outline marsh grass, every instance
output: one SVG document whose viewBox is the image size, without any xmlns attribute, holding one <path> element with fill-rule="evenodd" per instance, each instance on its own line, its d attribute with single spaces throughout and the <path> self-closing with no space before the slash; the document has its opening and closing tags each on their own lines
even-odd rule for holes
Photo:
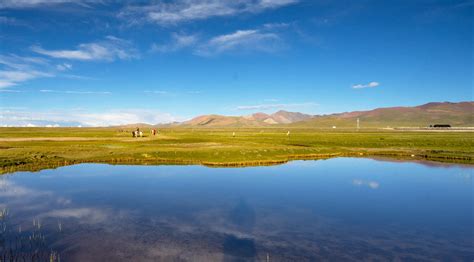
<svg viewBox="0 0 474 262">
<path fill-rule="evenodd" d="M 0 261 L 42 261 L 59 262 L 61 259 L 60 254 L 49 246 L 47 238 L 43 230 L 43 225 L 39 219 L 33 219 L 33 227 L 30 227 L 30 230 L 23 230 L 20 224 L 17 229 L 10 223 L 9 218 L 10 215 L 7 208 L 5 208 L 0 211 Z"/>
</svg>

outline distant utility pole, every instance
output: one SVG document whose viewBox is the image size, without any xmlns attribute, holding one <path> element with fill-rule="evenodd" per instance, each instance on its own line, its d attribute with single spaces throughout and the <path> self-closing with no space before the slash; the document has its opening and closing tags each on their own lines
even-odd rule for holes
<svg viewBox="0 0 474 262">
<path fill-rule="evenodd" d="M 357 129 L 361 128 L 360 127 L 360 122 L 358 117 L 357 119 Z"/>
</svg>

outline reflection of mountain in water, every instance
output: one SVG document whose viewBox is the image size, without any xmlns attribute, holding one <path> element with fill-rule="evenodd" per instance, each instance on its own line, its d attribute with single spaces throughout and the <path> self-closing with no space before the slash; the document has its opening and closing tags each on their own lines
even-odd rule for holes
<svg viewBox="0 0 474 262">
<path fill-rule="evenodd" d="M 252 206 L 250 206 L 248 202 L 244 199 L 240 199 L 236 206 L 232 209 L 229 215 L 230 222 L 236 226 L 241 230 L 248 231 L 246 232 L 252 231 L 252 230 L 255 225 L 255 220 L 256 218 L 255 211 Z"/>
<path fill-rule="evenodd" d="M 240 238 L 234 235 L 227 235 L 224 239 L 223 245 L 224 261 L 254 261 L 256 254 L 256 250 L 255 243 L 253 239 L 245 238 Z M 254 208 L 244 199 L 242 197 L 237 203 L 234 208 L 232 208 L 229 214 L 229 222 L 239 230 L 248 233 L 252 231 L 255 225 L 256 216 Z"/>
</svg>

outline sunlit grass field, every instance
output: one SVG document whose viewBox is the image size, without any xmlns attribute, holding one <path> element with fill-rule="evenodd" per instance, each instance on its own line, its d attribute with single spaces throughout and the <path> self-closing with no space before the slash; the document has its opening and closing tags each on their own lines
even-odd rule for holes
<svg viewBox="0 0 474 262">
<path fill-rule="evenodd" d="M 426 132 L 389 131 L 373 129 L 343 129 L 335 130 L 313 129 L 254 128 L 238 129 L 201 129 L 169 128 L 159 129 L 157 136 L 152 136 L 149 129 L 142 129 L 145 137 L 133 138 L 131 134 L 133 129 L 111 128 L 0 128 L 0 172 L 5 173 L 20 170 L 36 170 L 78 163 L 170 164 L 202 164 L 212 166 L 237 166 L 278 164 L 297 159 L 317 159 L 341 156 L 383 156 L 404 159 L 423 159 L 436 161 L 474 164 L 474 132 Z"/>
</svg>

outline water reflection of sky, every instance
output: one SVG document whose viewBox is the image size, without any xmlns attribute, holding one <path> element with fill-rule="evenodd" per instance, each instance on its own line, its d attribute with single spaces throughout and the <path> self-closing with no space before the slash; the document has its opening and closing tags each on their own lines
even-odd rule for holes
<svg viewBox="0 0 474 262">
<path fill-rule="evenodd" d="M 281 259 L 285 260 L 346 259 L 413 259 L 436 258 L 444 260 L 469 259 L 473 258 L 472 241 L 472 169 L 458 166 L 428 166 L 415 163 L 399 163 L 362 159 L 340 158 L 321 161 L 298 161 L 279 166 L 227 169 L 196 166 L 120 166 L 85 164 L 32 173 L 23 172 L 0 177 L 0 209 L 9 211 L 2 221 L 6 228 L 1 237 L 7 240 L 17 239 L 19 235 L 43 234 L 42 248 L 56 252 L 68 261 L 138 260 L 174 259 L 212 261 L 225 261 L 240 257 L 249 260 Z"/>
</svg>

